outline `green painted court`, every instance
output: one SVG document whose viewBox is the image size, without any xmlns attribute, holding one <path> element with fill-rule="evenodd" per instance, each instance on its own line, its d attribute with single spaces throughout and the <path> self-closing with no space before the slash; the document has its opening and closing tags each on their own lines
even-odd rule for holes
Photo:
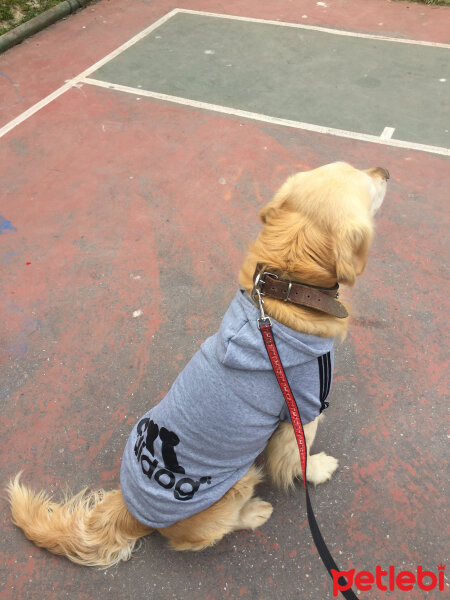
<svg viewBox="0 0 450 600">
<path fill-rule="evenodd" d="M 163 94 L 180 103 L 201 103 L 223 112 L 246 111 L 252 118 L 279 119 L 292 122 L 292 126 L 304 126 L 356 137 L 369 136 L 404 141 L 406 146 L 413 144 L 447 148 L 450 144 L 450 118 L 448 70 L 448 48 L 444 45 L 378 37 L 347 31 L 308 27 L 296 24 L 257 21 L 220 15 L 197 14 L 180 11 L 91 75 L 91 79 L 130 88 L 129 93 Z"/>
</svg>

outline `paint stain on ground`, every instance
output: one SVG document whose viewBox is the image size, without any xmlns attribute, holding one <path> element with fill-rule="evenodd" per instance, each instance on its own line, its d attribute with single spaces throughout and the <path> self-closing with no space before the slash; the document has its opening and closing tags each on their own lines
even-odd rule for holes
<svg viewBox="0 0 450 600">
<path fill-rule="evenodd" d="M 0 234 L 9 233 L 7 232 L 17 231 L 17 228 L 13 226 L 11 222 L 0 215 Z"/>
</svg>

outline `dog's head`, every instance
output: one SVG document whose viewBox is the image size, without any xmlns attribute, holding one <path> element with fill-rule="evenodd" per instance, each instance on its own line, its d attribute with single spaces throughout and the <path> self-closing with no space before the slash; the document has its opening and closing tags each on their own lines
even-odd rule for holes
<svg viewBox="0 0 450 600">
<path fill-rule="evenodd" d="M 332 281 L 352 285 L 356 277 L 363 272 L 374 231 L 373 216 L 380 207 L 385 196 L 388 171 L 381 167 L 359 170 L 346 163 L 337 162 L 309 171 L 295 174 L 286 181 L 268 204 L 260 211 L 260 217 L 265 226 L 260 238 L 265 256 L 259 259 L 293 278 L 319 285 L 326 285 Z"/>
</svg>

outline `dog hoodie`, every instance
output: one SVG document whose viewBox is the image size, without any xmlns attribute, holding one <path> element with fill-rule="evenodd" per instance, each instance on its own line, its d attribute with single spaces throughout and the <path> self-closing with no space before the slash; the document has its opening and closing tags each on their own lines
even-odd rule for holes
<svg viewBox="0 0 450 600">
<path fill-rule="evenodd" d="M 218 332 L 207 339 L 176 379 L 165 398 L 141 418 L 133 429 L 124 451 L 120 477 L 122 493 L 129 511 L 140 523 L 161 529 L 206 509 L 222 497 L 248 470 L 256 458 L 264 449 L 281 420 L 290 421 L 289 413 L 271 366 L 257 323 L 259 312 L 246 292 L 240 289 L 228 308 Z M 324 338 L 297 332 L 272 319 L 273 336 L 304 425 L 315 419 L 328 405 L 326 401 L 331 385 L 334 355 L 332 338 Z"/>
</svg>

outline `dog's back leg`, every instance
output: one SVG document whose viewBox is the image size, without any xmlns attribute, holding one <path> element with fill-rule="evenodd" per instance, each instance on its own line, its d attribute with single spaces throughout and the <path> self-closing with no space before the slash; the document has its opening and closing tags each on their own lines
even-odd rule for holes
<svg viewBox="0 0 450 600">
<path fill-rule="evenodd" d="M 152 529 L 138 522 L 129 512 L 125 504 L 120 490 L 106 492 L 102 490 L 88 493 L 84 490 L 60 503 L 53 502 L 45 492 L 35 493 L 20 483 L 20 473 L 9 484 L 7 490 L 9 494 L 13 522 L 22 529 L 27 537 L 37 545 L 45 548 L 55 554 L 63 555 L 74 562 L 88 566 L 110 566 L 122 560 L 128 560 L 138 539 L 150 533 Z"/>
<path fill-rule="evenodd" d="M 249 529 L 253 530 L 256 529 L 265 523 L 270 517 L 273 511 L 272 505 L 268 502 L 262 500 L 258 497 L 253 497 L 241 509 L 239 515 L 239 519 L 234 529 Z"/>
<path fill-rule="evenodd" d="M 200 550 L 213 545 L 225 535 L 233 531 L 241 529 L 254 529 L 260 526 L 269 518 L 272 511 L 272 505 L 257 498 L 253 498 L 254 488 L 263 478 L 261 470 L 253 465 L 248 472 L 217 502 L 203 511 L 167 527 L 158 530 L 161 534 L 169 539 L 172 547 L 177 550 Z"/>
</svg>

